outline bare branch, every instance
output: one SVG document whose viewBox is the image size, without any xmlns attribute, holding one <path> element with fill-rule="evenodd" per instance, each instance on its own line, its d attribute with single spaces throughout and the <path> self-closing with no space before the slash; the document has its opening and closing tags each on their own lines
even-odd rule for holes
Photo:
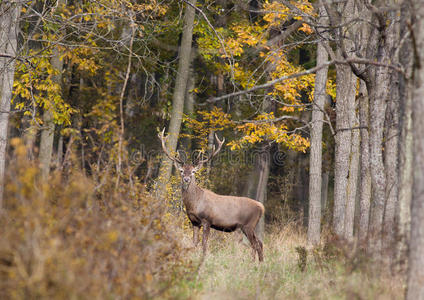
<svg viewBox="0 0 424 300">
<path fill-rule="evenodd" d="M 225 99 L 250 93 L 254 91 L 271 87 L 278 83 L 291 79 L 311 74 L 323 68 L 336 64 L 349 64 L 353 63 L 358 64 L 365 64 L 383 67 L 389 68 L 394 70 L 404 75 L 405 73 L 402 67 L 395 65 L 378 62 L 367 59 L 357 58 L 348 58 L 350 59 L 341 60 L 337 59 L 329 61 L 323 64 L 301 72 L 295 73 L 278 78 L 261 85 L 258 85 L 248 89 L 232 93 L 221 96 L 208 99 L 207 102 L 214 103 Z"/>
</svg>

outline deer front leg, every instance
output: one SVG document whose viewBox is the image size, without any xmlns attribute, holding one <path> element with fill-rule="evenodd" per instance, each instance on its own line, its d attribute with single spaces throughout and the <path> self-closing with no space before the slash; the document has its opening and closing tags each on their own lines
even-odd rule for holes
<svg viewBox="0 0 424 300">
<path fill-rule="evenodd" d="M 198 226 L 193 226 L 193 239 L 194 247 L 196 248 L 199 242 L 199 231 L 200 227 Z"/>
<path fill-rule="evenodd" d="M 205 255 L 206 254 L 207 246 L 208 237 L 210 232 L 210 224 L 206 221 L 202 221 L 203 230 L 202 245 L 203 251 L 203 255 Z"/>
</svg>

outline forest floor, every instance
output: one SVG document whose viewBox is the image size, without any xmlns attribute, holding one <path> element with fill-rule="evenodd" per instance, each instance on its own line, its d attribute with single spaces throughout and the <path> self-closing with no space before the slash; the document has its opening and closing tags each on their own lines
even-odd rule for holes
<svg viewBox="0 0 424 300">
<path fill-rule="evenodd" d="M 286 226 L 279 229 L 275 228 L 265 236 L 264 243 L 265 261 L 261 264 L 252 261 L 250 248 L 240 242 L 241 235 L 237 233 L 227 234 L 216 232 L 211 233 L 208 249 L 208 253 L 198 272 L 195 272 L 190 280 L 183 280 L 170 291 L 171 298 L 184 299 L 402 299 L 404 291 L 403 280 L 397 276 L 390 276 L 388 272 L 371 268 L 370 260 L 365 257 L 350 257 L 345 253 L 332 251 L 337 247 L 322 247 L 307 255 L 307 261 L 301 254 L 306 243 L 306 235 L 294 226 Z M 193 265 L 199 265 L 201 258 L 201 247 L 190 249 L 191 243 L 191 237 L 187 232 L 182 241 L 187 247 L 187 255 L 192 261 Z"/>
</svg>

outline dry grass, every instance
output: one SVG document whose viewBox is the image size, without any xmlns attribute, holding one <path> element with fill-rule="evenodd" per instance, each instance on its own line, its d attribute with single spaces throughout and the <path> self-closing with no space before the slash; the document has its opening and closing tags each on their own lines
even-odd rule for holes
<svg viewBox="0 0 424 300">
<path fill-rule="evenodd" d="M 265 237 L 265 263 L 252 262 L 249 247 L 240 243 L 238 234 L 229 234 L 215 233 L 211 238 L 209 246 L 209 252 L 196 278 L 184 285 L 184 292 L 180 291 L 177 298 L 192 299 L 403 299 L 402 279 L 384 274 L 379 274 L 371 268 L 367 267 L 367 263 L 357 265 L 357 258 L 352 260 L 342 256 L 336 257 L 327 249 L 315 249 L 315 256 L 310 254 L 304 272 L 299 267 L 299 255 L 295 248 L 305 246 L 305 235 L 296 224 L 290 224 L 281 228 L 275 227 Z M 197 264 L 201 256 L 201 249 L 195 249 L 190 256 Z"/>
</svg>

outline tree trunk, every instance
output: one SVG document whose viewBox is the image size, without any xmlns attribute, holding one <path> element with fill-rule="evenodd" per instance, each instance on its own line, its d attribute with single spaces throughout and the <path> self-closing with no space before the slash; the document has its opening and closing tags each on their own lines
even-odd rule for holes
<svg viewBox="0 0 424 300">
<path fill-rule="evenodd" d="M 333 228 L 334 233 L 340 237 L 344 237 L 345 230 L 344 226 L 345 222 L 349 169 L 351 146 L 352 128 L 354 124 L 352 117 L 355 106 L 356 80 L 357 80 L 350 67 L 346 65 L 336 65 L 337 76 L 336 77 L 337 88 L 336 93 L 336 125 L 335 148 L 335 172 L 334 195 Z M 351 0 L 338 5 L 338 10 L 340 10 L 341 18 L 340 22 L 347 22 L 354 17 L 354 2 Z M 348 53 L 353 52 L 354 44 L 350 41 L 345 41 L 344 31 L 340 28 L 337 31 L 337 38 L 344 42 Z M 342 58 L 342 49 L 337 49 L 337 56 Z"/>
<path fill-rule="evenodd" d="M 322 170 L 322 141 L 323 115 L 325 101 L 327 96 L 326 87 L 328 67 L 316 72 L 315 82 L 314 99 L 312 114 L 312 118 L 310 130 L 310 157 L 309 180 L 309 212 L 307 237 L 309 245 L 316 245 L 320 242 L 321 218 Z M 324 63 L 328 60 L 328 54 L 323 44 L 325 42 L 319 42 L 317 48 L 317 65 L 320 65 Z M 320 11 L 321 17 L 325 11 L 321 7 Z M 324 17 L 319 18 L 324 20 Z"/>
<path fill-rule="evenodd" d="M 324 213 L 325 214 L 327 210 L 328 200 L 329 179 L 329 171 L 325 170 L 322 174 L 322 178 L 321 199 L 321 216 L 324 216 L 325 219 Z"/>
<path fill-rule="evenodd" d="M 357 188 L 359 165 L 359 146 L 360 142 L 359 137 L 359 129 L 353 129 L 351 132 L 351 146 L 350 157 L 349 172 L 348 185 L 346 199 L 345 219 L 344 230 L 344 238 L 349 241 L 353 240 L 354 225 L 354 221 L 356 201 Z M 351 112 L 350 120 L 354 120 L 353 127 L 358 127 L 359 124 L 355 108 Z"/>
<path fill-rule="evenodd" d="M 50 171 L 50 167 L 52 159 L 53 147 L 54 139 L 55 125 L 53 115 L 54 106 L 53 102 L 50 107 L 44 110 L 43 119 L 43 128 L 41 131 L 40 143 L 39 158 L 40 164 L 41 174 L 43 178 L 47 178 Z M 62 85 L 62 78 L 63 62 L 60 58 L 60 53 L 56 47 L 53 51 L 53 55 L 51 59 L 51 63 L 54 69 L 58 71 L 58 74 L 52 76 L 52 81 L 60 86 Z"/>
<path fill-rule="evenodd" d="M 380 70 L 377 78 L 381 79 L 376 81 L 383 86 L 379 87 L 370 84 L 367 88 L 370 96 L 370 169 L 372 185 L 372 201 L 369 229 L 370 239 L 369 239 L 371 251 L 379 252 L 381 249 L 381 234 L 384 210 L 385 190 L 386 183 L 383 160 L 382 147 L 383 131 L 385 110 L 386 108 L 385 100 L 387 96 L 384 90 L 387 88 L 388 80 L 384 75 L 384 71 Z"/>
<path fill-rule="evenodd" d="M 19 18 L 21 9 L 21 5 L 16 3 L 6 2 L 0 2 L 0 53 L 5 54 L 5 57 L 0 57 L 0 210 L 3 206 L 3 195 L 6 159 L 6 150 L 8 135 L 8 125 L 11 99 L 12 95 L 13 83 L 15 67 L 15 59 L 18 55 L 17 42 Z"/>
<path fill-rule="evenodd" d="M 269 177 L 270 167 L 270 152 L 269 145 L 262 145 L 258 154 L 256 161 L 256 170 L 258 173 L 258 180 L 257 185 L 256 194 L 254 199 L 260 202 L 265 205 L 267 198 L 267 186 Z M 263 215 L 260 220 L 257 226 L 256 231 L 260 239 L 263 240 L 264 233 L 265 229 L 265 216 Z"/>
<path fill-rule="evenodd" d="M 254 153 L 254 166 L 249 175 L 245 188 L 245 196 L 254 199 L 264 204 L 267 198 L 267 184 L 268 182 L 271 163 L 270 158 L 270 150 L 269 145 L 261 144 Z M 264 232 L 264 217 L 263 215 L 260 221 L 257 226 L 256 231 L 259 237 L 262 239 Z"/>
<path fill-rule="evenodd" d="M 413 123 L 413 155 L 414 164 L 413 181 L 413 194 L 411 206 L 411 235 L 409 255 L 409 268 L 408 273 L 407 300 L 424 299 L 424 203 L 424 117 L 424 57 L 417 55 L 414 67 L 415 71 L 413 99 L 413 109 L 412 113 Z M 414 31 L 416 42 L 414 52 L 421 55 L 420 49 L 424 48 L 424 7 L 421 1 L 413 1 L 413 10 L 416 14 Z"/>
<path fill-rule="evenodd" d="M 371 181 L 369 155 L 369 100 L 365 84 L 362 80 L 360 84 L 359 102 L 360 124 L 361 129 L 360 130 L 361 139 L 360 146 L 360 193 L 359 197 L 360 207 L 359 222 L 358 235 L 358 239 L 361 245 L 364 245 L 367 239 L 370 214 L 371 185 Z"/>
<path fill-rule="evenodd" d="M 42 178 L 47 178 L 50 171 L 50 167 L 52 162 L 53 146 L 54 141 L 55 125 L 53 115 L 54 107 L 54 103 L 50 103 L 50 107 L 44 109 L 43 118 L 43 128 L 41 131 L 40 143 L 39 158 L 41 173 Z M 54 47 L 52 53 L 51 61 L 52 67 L 59 73 L 52 75 L 52 82 L 62 87 L 62 80 L 63 62 L 61 58 L 61 54 L 57 47 Z M 64 0 L 59 0 L 57 5 L 60 5 Z"/>
<path fill-rule="evenodd" d="M 411 41 L 409 38 L 400 51 L 403 55 L 400 58 L 400 62 L 406 71 L 407 76 L 406 80 L 403 74 L 399 74 L 400 104 L 400 117 L 399 128 L 400 132 L 399 143 L 399 168 L 399 187 L 397 213 L 396 217 L 397 231 L 396 263 L 399 271 L 403 273 L 406 271 L 407 263 L 407 254 L 410 231 L 411 206 L 413 175 L 412 163 L 413 159 L 412 154 L 413 143 L 412 122 L 412 97 L 413 85 L 412 76 L 413 50 L 411 46 Z M 408 24 L 411 20 L 410 15 L 410 3 L 407 1 L 403 3 L 401 19 L 401 36 L 409 31 Z"/>
<path fill-rule="evenodd" d="M 386 174 L 386 192 L 385 190 L 386 199 L 383 222 L 383 250 L 389 254 L 388 258 L 393 259 L 395 252 L 394 253 L 395 223 L 395 219 L 398 197 L 398 146 L 399 146 L 398 139 L 399 132 L 398 128 L 399 124 L 399 93 L 398 74 L 392 74 L 390 102 L 388 104 L 386 115 L 386 131 L 384 151 L 384 159 Z"/>
<path fill-rule="evenodd" d="M 344 236 L 345 213 L 348 184 L 349 168 L 351 145 L 352 128 L 354 123 L 350 119 L 352 110 L 354 110 L 355 94 L 355 85 L 356 79 L 349 66 L 340 65 L 336 66 L 337 72 L 337 79 L 336 120 L 336 129 L 337 131 L 335 139 L 335 175 L 333 225 L 333 229 L 335 234 L 340 237 Z"/>
<path fill-rule="evenodd" d="M 195 105 L 194 94 L 193 90 L 195 87 L 195 75 L 193 67 L 194 55 L 194 51 L 192 48 L 191 52 L 190 65 L 185 95 L 184 112 L 188 117 L 193 117 L 194 113 L 194 103 Z M 185 149 L 190 152 L 192 149 L 192 138 L 189 137 L 184 139 L 183 140 L 182 142 Z M 193 131 L 189 128 L 187 128 L 186 131 L 187 134 L 192 135 Z"/>
<path fill-rule="evenodd" d="M 184 20 L 184 26 L 179 55 L 179 61 L 174 92 L 172 102 L 172 110 L 170 123 L 168 131 L 168 137 L 166 145 L 170 153 L 175 153 L 179 136 L 182 119 L 184 103 L 184 95 L 185 95 L 190 63 L 190 57 L 191 53 L 193 29 L 195 14 L 195 10 L 191 5 L 186 4 Z M 159 184 L 157 192 L 158 193 L 158 197 L 162 199 L 166 197 L 166 186 L 172 171 L 172 162 L 165 154 L 162 159 L 158 178 Z M 193 6 L 196 4 L 196 0 L 191 0 L 190 2 Z"/>
<path fill-rule="evenodd" d="M 31 118 L 29 116 L 25 116 L 23 119 L 22 125 L 25 129 L 23 137 L 25 145 L 27 149 L 27 156 L 29 160 L 33 160 L 35 157 L 35 146 L 38 129 L 37 126 L 33 125 L 32 122 Z"/>
<path fill-rule="evenodd" d="M 371 252 L 377 255 L 381 253 L 382 247 L 383 216 L 386 197 L 386 183 L 385 168 L 383 160 L 383 129 L 386 112 L 386 106 L 389 96 L 389 88 L 391 85 L 391 72 L 389 68 L 381 67 L 372 67 L 369 72 L 369 79 L 367 83 L 367 88 L 370 101 L 370 166 L 372 186 L 372 201 L 369 229 L 369 244 Z M 380 29 L 374 32 L 378 35 L 374 38 L 379 42 L 376 44 L 375 55 L 376 61 L 387 64 L 393 63 L 392 51 L 395 41 L 394 18 L 395 12 L 391 12 L 385 20 Z"/>
<path fill-rule="evenodd" d="M 60 168 L 61 164 L 62 166 L 63 158 L 64 144 L 64 140 L 63 135 L 60 135 L 58 140 L 57 149 L 56 164 L 57 168 Z"/>
</svg>

